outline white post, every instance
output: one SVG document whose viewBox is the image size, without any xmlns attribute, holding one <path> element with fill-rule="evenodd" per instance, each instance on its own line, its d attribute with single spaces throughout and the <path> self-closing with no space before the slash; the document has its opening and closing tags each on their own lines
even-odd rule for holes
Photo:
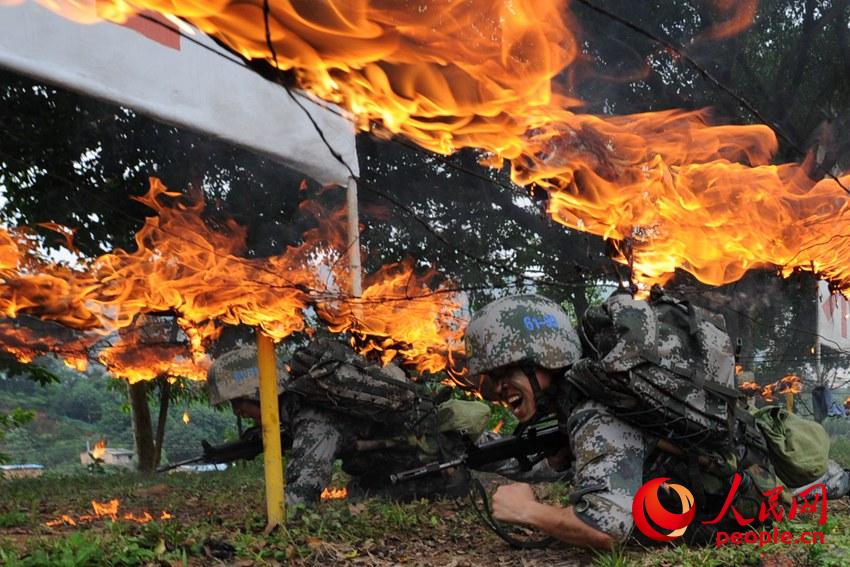
<svg viewBox="0 0 850 567">
<path fill-rule="evenodd" d="M 357 189 L 357 182 L 353 177 L 349 177 L 347 185 L 348 229 L 348 244 L 347 249 L 349 256 L 349 271 L 351 279 L 351 293 L 356 299 L 362 295 L 361 264 L 359 232 L 359 219 Z"/>
</svg>

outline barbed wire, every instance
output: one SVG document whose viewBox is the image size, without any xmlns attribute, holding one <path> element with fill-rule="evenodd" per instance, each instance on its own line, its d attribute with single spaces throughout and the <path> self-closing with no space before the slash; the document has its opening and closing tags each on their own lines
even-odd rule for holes
<svg viewBox="0 0 850 567">
<path fill-rule="evenodd" d="M 760 121 L 772 129 L 798 153 L 806 155 L 780 128 L 769 123 L 751 103 L 718 80 L 707 70 L 686 53 L 683 47 L 658 37 L 637 25 L 586 0 L 579 0 L 580 3 L 601 14 L 612 19 L 678 54 L 711 83 L 734 98 Z M 596 283 L 565 283 L 534 278 L 493 261 L 479 257 L 448 241 L 412 210 L 381 191 L 368 186 L 367 190 L 389 201 L 415 219 L 425 229 L 444 244 L 476 262 L 519 277 L 536 285 L 565 288 L 597 287 Z M 408 301 L 445 293 L 453 293 L 461 291 L 518 288 L 518 284 L 494 284 L 485 286 L 461 286 L 436 290 L 423 294 L 399 296 L 385 296 L 357 300 L 361 302 Z M 283 87 L 291 98 L 307 116 L 312 125 L 332 156 L 346 168 L 354 179 L 359 180 L 349 165 L 329 143 L 324 133 L 309 111 L 296 97 L 301 96 L 313 103 L 318 103 L 311 97 L 307 97 L 283 84 L 276 73 L 275 83 Z M 147 15 L 139 15 L 145 19 L 176 32 L 182 37 L 208 51 L 244 68 L 254 71 L 243 61 L 214 49 L 177 29 Z M 428 156 L 451 168 L 505 189 L 515 190 L 515 188 L 499 182 L 487 176 L 454 163 L 442 156 L 428 152 Z M 264 17 L 267 42 L 277 71 L 279 66 L 270 31 L 270 8 L 268 0 L 264 0 Z M 341 300 L 354 299 L 344 294 L 332 294 L 310 290 L 305 291 L 324 300 Z M 135 221 L 141 221 L 103 200 L 83 186 L 78 186 L 101 203 Z M 409 149 L 425 153 L 422 148 L 394 138 L 394 142 Z M 734 310 L 756 324 L 769 325 L 740 311 Z M 828 340 L 823 335 L 795 327 L 794 330 Z M 159 227 L 165 233 L 193 244 L 198 244 Z M 826 171 L 827 175 L 834 179 L 841 188 L 850 193 L 837 177 Z M 344 118 L 350 119 L 326 104 L 324 108 Z M 296 284 L 279 286 L 288 289 L 295 287 L 304 290 Z M 43 168 L 46 174 L 55 179 L 56 175 Z M 245 260 L 234 256 L 227 256 L 238 261 Z M 64 179 L 70 184 L 77 187 L 77 183 Z M 19 162 L 23 162 L 3 153 L 7 157 Z M 279 277 L 279 273 L 265 270 Z"/>
</svg>

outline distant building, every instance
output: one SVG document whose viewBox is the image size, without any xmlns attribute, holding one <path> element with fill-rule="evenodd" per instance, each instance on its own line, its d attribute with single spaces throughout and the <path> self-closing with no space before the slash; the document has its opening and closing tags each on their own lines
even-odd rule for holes
<svg viewBox="0 0 850 567">
<path fill-rule="evenodd" d="M 106 465 L 129 468 L 133 468 L 133 459 L 135 455 L 134 451 L 121 448 L 106 448 L 101 450 L 101 462 Z M 95 463 L 89 451 L 80 453 L 80 460 L 83 467 Z"/>
<path fill-rule="evenodd" d="M 36 464 L 18 464 L 14 465 L 0 465 L 0 477 L 8 479 L 40 477 L 43 473 L 44 465 Z"/>
</svg>

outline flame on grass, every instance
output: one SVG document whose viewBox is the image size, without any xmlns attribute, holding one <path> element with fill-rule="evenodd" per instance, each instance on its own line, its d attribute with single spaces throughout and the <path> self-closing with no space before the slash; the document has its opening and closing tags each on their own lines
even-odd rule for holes
<svg viewBox="0 0 850 567">
<path fill-rule="evenodd" d="M 347 497 L 348 493 L 347 488 L 344 487 L 340 488 L 331 488 L 325 487 L 320 496 L 321 500 L 326 500 L 343 499 Z"/>
<path fill-rule="evenodd" d="M 158 519 L 161 521 L 168 521 L 174 517 L 166 511 L 162 511 L 157 519 L 150 512 L 144 511 L 140 513 L 128 512 L 122 514 L 119 513 L 120 503 L 119 499 L 113 499 L 106 502 L 91 501 L 92 510 L 92 514 L 82 514 L 75 517 L 65 514 L 61 515 L 58 519 L 49 521 L 44 524 L 48 527 L 66 526 L 75 526 L 100 520 L 123 521 L 145 524 Z"/>
</svg>

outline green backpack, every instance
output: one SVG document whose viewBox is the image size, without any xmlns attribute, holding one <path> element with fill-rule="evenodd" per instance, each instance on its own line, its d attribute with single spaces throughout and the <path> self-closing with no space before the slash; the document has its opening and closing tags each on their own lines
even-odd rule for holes
<svg viewBox="0 0 850 567">
<path fill-rule="evenodd" d="M 777 475 L 788 487 L 799 487 L 810 483 L 827 473 L 830 442 L 828 434 L 819 423 L 799 417 L 780 406 L 771 406 L 757 410 L 754 415 L 757 424 L 764 436 L 772 464 Z"/>
</svg>

